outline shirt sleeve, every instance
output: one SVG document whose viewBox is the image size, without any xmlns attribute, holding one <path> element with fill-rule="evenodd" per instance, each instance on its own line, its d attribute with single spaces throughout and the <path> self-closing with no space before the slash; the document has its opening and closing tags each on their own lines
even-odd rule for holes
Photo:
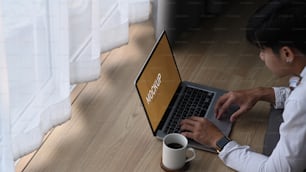
<svg viewBox="0 0 306 172">
<path fill-rule="evenodd" d="M 263 164 L 266 160 L 267 162 L 268 157 L 258 153 L 252 151 L 249 146 L 242 146 L 237 143 L 238 142 L 232 141 L 225 146 L 221 152 L 220 151 L 219 157 L 226 165 L 236 170 L 241 172 L 246 171 L 250 172 L 254 171 L 255 172 L 259 172 L 258 169 L 260 169 L 261 164 Z"/>
<path fill-rule="evenodd" d="M 229 142 L 223 149 L 219 154 L 219 158 L 228 166 L 240 172 L 269 172 L 273 171 L 282 172 L 286 172 L 290 171 L 295 172 L 300 172 L 306 169 L 306 145 L 305 147 L 306 139 L 306 127 L 305 123 L 306 119 L 306 108 L 303 102 L 306 101 L 287 100 L 285 109 L 283 114 L 284 118 L 284 122 L 280 125 L 280 139 L 272 153 L 269 157 L 263 155 L 255 152 L 251 150 L 249 146 L 240 146 L 237 142 L 233 141 Z"/>
<path fill-rule="evenodd" d="M 286 87 L 273 87 L 275 95 L 275 104 L 273 105 L 275 109 L 283 109 L 284 107 L 285 102 L 289 96 L 291 91 L 290 88 Z"/>
</svg>

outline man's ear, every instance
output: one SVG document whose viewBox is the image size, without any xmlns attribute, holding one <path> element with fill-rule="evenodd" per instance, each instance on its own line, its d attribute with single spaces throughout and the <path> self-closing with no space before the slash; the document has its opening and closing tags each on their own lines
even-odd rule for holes
<svg viewBox="0 0 306 172">
<path fill-rule="evenodd" d="M 280 57 L 287 63 L 291 63 L 293 62 L 295 58 L 295 54 L 293 49 L 287 46 L 283 46 L 283 48 L 282 46 L 279 52 L 280 52 Z"/>
</svg>

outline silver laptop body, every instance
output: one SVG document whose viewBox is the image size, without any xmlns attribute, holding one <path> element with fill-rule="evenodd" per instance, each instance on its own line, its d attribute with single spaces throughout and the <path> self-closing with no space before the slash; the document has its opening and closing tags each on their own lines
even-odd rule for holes
<svg viewBox="0 0 306 172">
<path fill-rule="evenodd" d="M 229 120 L 230 116 L 237 108 L 233 107 L 229 110 L 223 119 L 219 120 L 215 118 L 213 109 L 217 99 L 227 91 L 198 84 L 186 81 L 182 81 L 165 31 L 164 31 L 158 39 L 144 64 L 135 81 L 135 85 L 146 114 L 149 123 L 152 131 L 153 135 L 160 139 L 162 139 L 166 134 L 174 132 L 179 133 L 179 124 L 181 120 L 190 116 L 200 116 L 208 119 L 214 123 L 227 137 L 230 133 L 232 128 L 232 124 Z M 192 140 L 189 140 L 189 145 L 195 148 L 211 152 L 217 152 L 212 148 L 198 143 Z M 183 111 L 185 107 L 187 110 Z M 177 117 L 178 114 L 181 117 Z"/>
</svg>

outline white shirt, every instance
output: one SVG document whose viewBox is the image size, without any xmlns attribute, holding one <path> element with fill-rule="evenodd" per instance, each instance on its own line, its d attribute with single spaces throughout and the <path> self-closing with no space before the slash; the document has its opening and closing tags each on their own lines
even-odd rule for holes
<svg viewBox="0 0 306 172">
<path fill-rule="evenodd" d="M 292 91 L 288 88 L 280 87 L 274 87 L 275 97 L 275 108 L 284 108 L 283 115 L 284 122 L 280 126 L 280 139 L 272 153 L 269 157 L 252 151 L 249 146 L 242 146 L 234 141 L 228 143 L 219 154 L 219 158 L 228 166 L 238 171 L 243 172 L 302 172 L 306 167 L 306 69 L 305 67 L 300 76 L 302 77 L 299 85 Z"/>
</svg>

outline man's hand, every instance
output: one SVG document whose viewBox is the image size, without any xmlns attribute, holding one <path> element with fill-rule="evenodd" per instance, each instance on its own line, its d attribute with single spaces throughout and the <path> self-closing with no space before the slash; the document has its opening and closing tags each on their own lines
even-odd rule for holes
<svg viewBox="0 0 306 172">
<path fill-rule="evenodd" d="M 219 139 L 223 137 L 223 135 L 221 131 L 211 122 L 205 118 L 193 116 L 187 119 L 181 121 L 181 131 L 184 131 L 180 134 L 182 134 L 188 138 L 190 138 L 202 144 L 203 144 L 216 148 L 216 143 Z"/>
<path fill-rule="evenodd" d="M 258 88 L 254 89 L 235 91 L 231 91 L 225 94 L 218 99 L 214 108 L 216 118 L 219 119 L 221 118 L 223 114 L 227 111 L 231 105 L 237 105 L 240 107 L 237 111 L 233 113 L 230 119 L 231 122 L 233 122 L 243 114 L 253 108 L 253 107 L 259 100 L 263 100 L 272 103 L 274 103 L 275 99 L 274 92 L 272 88 Z"/>
</svg>

